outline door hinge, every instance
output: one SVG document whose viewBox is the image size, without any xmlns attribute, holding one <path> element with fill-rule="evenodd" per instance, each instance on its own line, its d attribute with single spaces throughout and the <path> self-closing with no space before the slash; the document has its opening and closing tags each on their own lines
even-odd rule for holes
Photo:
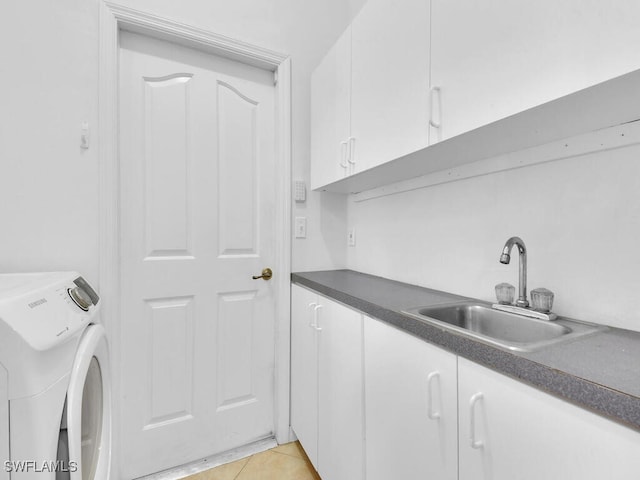
<svg viewBox="0 0 640 480">
<path fill-rule="evenodd" d="M 274 71 L 274 85 L 275 87 L 278 83 L 278 71 L 276 71 L 278 70 Z"/>
</svg>

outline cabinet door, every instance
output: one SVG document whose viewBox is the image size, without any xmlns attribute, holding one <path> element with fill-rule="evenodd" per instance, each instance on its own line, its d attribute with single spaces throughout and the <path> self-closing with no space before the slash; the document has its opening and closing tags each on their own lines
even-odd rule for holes
<svg viewBox="0 0 640 480">
<path fill-rule="evenodd" d="M 457 480 L 457 385 L 456 356 L 424 342 L 379 321 L 367 319 L 364 327 L 365 369 L 366 443 L 366 480 L 413 479 Z"/>
<path fill-rule="evenodd" d="M 311 188 L 315 189 L 344 177 L 348 174 L 347 154 L 350 131 L 351 53 L 351 29 L 349 26 L 327 54 L 312 75 L 311 82 Z"/>
<path fill-rule="evenodd" d="M 640 68 L 640 54 L 637 46 L 640 42 L 640 2 L 629 0 L 606 2 L 595 0 L 532 1 L 528 0 L 432 0 L 432 84 L 441 87 L 441 103 L 442 139 L 448 138 L 623 74 Z"/>
<path fill-rule="evenodd" d="M 359 480 L 363 478 L 364 462 L 363 443 L 363 419 L 364 415 L 363 402 L 362 329 L 362 315 L 358 312 L 320 296 L 322 307 L 318 316 L 319 334 L 319 440 L 318 451 L 319 473 L 322 478 L 328 480 Z"/>
<path fill-rule="evenodd" d="M 291 334 L 291 426 L 310 460 L 316 469 L 318 468 L 317 458 L 318 424 L 318 389 L 317 334 L 315 327 L 315 307 L 319 306 L 317 294 L 296 285 L 292 285 Z"/>
<path fill-rule="evenodd" d="M 632 430 L 502 375 L 461 358 L 459 362 L 459 431 L 460 480 L 541 480 L 574 480 L 629 479 L 636 478 L 640 469 L 640 433 Z"/>
<path fill-rule="evenodd" d="M 430 2 L 426 0 L 368 0 L 352 24 L 352 109 L 351 134 L 354 140 L 351 145 L 355 171 L 360 171 L 394 159 L 422 148 L 428 145 L 429 98 Z"/>
</svg>

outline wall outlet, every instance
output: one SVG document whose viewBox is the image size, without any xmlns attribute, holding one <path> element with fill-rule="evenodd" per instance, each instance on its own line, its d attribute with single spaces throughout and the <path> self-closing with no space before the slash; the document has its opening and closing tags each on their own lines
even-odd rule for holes
<svg viewBox="0 0 640 480">
<path fill-rule="evenodd" d="M 355 232 L 355 228 L 351 228 L 348 232 L 348 246 L 354 246 L 356 245 Z"/>
</svg>

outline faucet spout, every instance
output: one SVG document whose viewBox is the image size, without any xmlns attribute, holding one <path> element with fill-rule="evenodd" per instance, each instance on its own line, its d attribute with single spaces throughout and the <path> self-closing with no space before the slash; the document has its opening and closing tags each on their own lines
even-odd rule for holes
<svg viewBox="0 0 640 480">
<path fill-rule="evenodd" d="M 504 264 L 510 264 L 510 254 L 513 246 L 516 245 L 519 253 L 519 297 L 516 301 L 516 306 L 525 308 L 529 306 L 529 303 L 527 299 L 527 256 L 526 247 L 522 239 L 518 237 L 510 237 L 504 245 L 500 258 L 500 262 Z"/>
</svg>

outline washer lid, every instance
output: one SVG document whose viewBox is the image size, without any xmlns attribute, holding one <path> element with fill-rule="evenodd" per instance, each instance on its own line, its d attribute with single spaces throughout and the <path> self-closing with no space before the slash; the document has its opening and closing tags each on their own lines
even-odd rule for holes
<svg viewBox="0 0 640 480">
<path fill-rule="evenodd" d="M 97 296 L 93 290 L 77 272 L 52 272 L 54 273 L 8 274 L 0 275 L 0 322 L 6 328 L 1 328 L 3 334 L 20 338 L 33 349 L 39 351 L 50 349 L 69 340 L 73 335 L 84 328 L 98 311 Z M 74 290 L 85 292 L 92 300 L 92 304 L 84 308 L 76 303 L 72 297 Z"/>
</svg>

